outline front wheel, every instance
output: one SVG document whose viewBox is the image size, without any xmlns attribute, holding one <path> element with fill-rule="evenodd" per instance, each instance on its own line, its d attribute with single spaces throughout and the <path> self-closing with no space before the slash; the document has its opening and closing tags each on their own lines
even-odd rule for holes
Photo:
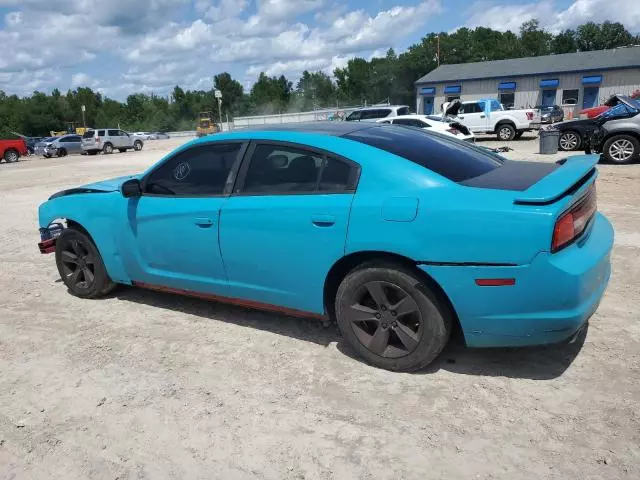
<svg viewBox="0 0 640 480">
<path fill-rule="evenodd" d="M 63 148 L 58 150 L 57 155 L 59 157 L 63 157 L 67 155 L 67 151 Z"/>
<path fill-rule="evenodd" d="M 399 266 L 387 264 L 372 265 L 351 271 L 339 286 L 335 301 L 336 317 L 339 328 L 343 336 L 359 355 L 372 365 L 394 371 L 414 371 L 427 366 L 439 355 L 449 339 L 451 328 L 451 318 L 446 309 L 442 307 L 436 296 L 420 279 L 417 274 Z"/>
<path fill-rule="evenodd" d="M 133 146 L 135 151 L 139 151 L 142 150 L 143 145 L 142 142 L 138 141 L 135 141 Z"/>
<path fill-rule="evenodd" d="M 566 131 L 560 135 L 558 142 L 558 146 L 560 150 L 565 151 L 573 151 L 578 149 L 581 144 L 581 139 L 578 133 L 573 131 Z"/>
<path fill-rule="evenodd" d="M 109 277 L 99 252 L 91 239 L 82 231 L 67 227 L 57 239 L 55 252 L 57 267 L 61 278 L 69 290 L 74 296 L 91 299 L 106 295 L 116 286 Z"/>
<path fill-rule="evenodd" d="M 512 125 L 508 124 L 502 124 L 497 127 L 497 136 L 498 140 L 505 141 L 510 141 L 514 139 L 516 134 L 516 130 Z"/>
<path fill-rule="evenodd" d="M 603 153 L 607 161 L 619 164 L 627 164 L 640 155 L 640 142 L 634 137 L 627 135 L 619 135 L 611 138 L 605 142 L 603 149 Z"/>
</svg>

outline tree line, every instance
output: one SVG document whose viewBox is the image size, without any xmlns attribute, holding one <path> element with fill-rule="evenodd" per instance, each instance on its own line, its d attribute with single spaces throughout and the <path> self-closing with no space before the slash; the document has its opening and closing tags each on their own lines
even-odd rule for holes
<svg viewBox="0 0 640 480">
<path fill-rule="evenodd" d="M 51 131 L 65 130 L 70 121 L 77 126 L 83 126 L 81 106 L 85 105 L 84 120 L 87 126 L 115 126 L 132 131 L 169 131 L 194 129 L 198 112 L 211 111 L 215 120 L 219 121 L 215 88 L 222 92 L 222 121 L 238 116 L 304 111 L 321 108 L 379 103 L 385 101 L 397 104 L 413 105 L 415 96 L 414 82 L 441 64 L 452 64 L 606 49 L 640 43 L 640 36 L 633 36 L 619 23 L 588 23 L 554 34 L 542 29 L 536 19 L 523 23 L 517 34 L 510 31 L 502 32 L 483 27 L 459 29 L 452 33 L 429 33 L 398 56 L 392 48 L 382 57 L 350 59 L 344 68 L 335 69 L 332 77 L 321 71 L 314 72 L 304 71 L 295 85 L 283 75 L 272 76 L 262 73 L 248 92 L 227 72 L 214 75 L 211 90 L 184 90 L 177 85 L 168 97 L 138 93 L 130 94 L 124 102 L 111 99 L 87 87 L 70 90 L 65 94 L 55 88 L 49 95 L 38 91 L 23 98 L 0 91 L 0 128 L 2 132 L 16 132 L 26 135 L 42 136 Z"/>
</svg>

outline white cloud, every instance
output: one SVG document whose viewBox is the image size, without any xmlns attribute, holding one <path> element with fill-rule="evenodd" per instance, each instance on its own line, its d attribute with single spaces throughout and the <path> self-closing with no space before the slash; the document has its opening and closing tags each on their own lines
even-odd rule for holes
<svg viewBox="0 0 640 480">
<path fill-rule="evenodd" d="M 472 5 L 467 12 L 470 18 L 464 24 L 471 27 L 483 26 L 502 31 L 510 30 L 514 32 L 518 32 L 521 24 L 535 18 L 540 21 L 541 26 L 554 33 L 591 21 L 599 23 L 607 20 L 621 23 L 632 32 L 640 30 L 640 1 L 628 0 L 576 0 L 565 9 L 559 8 L 553 0 L 544 0 L 539 2 L 521 3 L 509 5 L 499 4 L 485 0 L 480 0 Z"/>
</svg>

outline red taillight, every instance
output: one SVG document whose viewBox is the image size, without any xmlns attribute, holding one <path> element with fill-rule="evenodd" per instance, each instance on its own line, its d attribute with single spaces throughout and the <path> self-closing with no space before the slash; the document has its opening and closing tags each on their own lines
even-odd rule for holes
<svg viewBox="0 0 640 480">
<path fill-rule="evenodd" d="M 552 253 L 556 252 L 569 245 L 584 232 L 597 210 L 597 206 L 595 185 L 592 185 L 586 195 L 573 206 L 570 210 L 559 217 L 554 227 L 551 249 Z"/>
<path fill-rule="evenodd" d="M 526 112 L 527 121 L 528 120 L 533 120 L 534 116 L 534 112 Z"/>
<path fill-rule="evenodd" d="M 455 128 L 450 128 L 446 130 L 446 131 L 454 135 L 457 135 L 461 132 Z"/>
<path fill-rule="evenodd" d="M 96 143 L 100 143 L 100 137 L 96 137 L 95 139 Z"/>
</svg>

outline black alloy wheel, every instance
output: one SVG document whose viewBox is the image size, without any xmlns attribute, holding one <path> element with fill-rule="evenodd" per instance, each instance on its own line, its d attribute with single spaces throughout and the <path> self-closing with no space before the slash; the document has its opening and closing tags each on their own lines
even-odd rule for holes
<svg viewBox="0 0 640 480">
<path fill-rule="evenodd" d="M 107 274 L 103 261 L 96 247 L 88 236 L 84 232 L 71 228 L 66 228 L 58 238 L 56 244 L 56 262 L 60 276 L 63 281 L 73 295 L 83 298 L 96 298 L 110 292 L 115 286 Z"/>
<path fill-rule="evenodd" d="M 382 281 L 372 281 L 365 284 L 355 292 L 351 306 L 346 315 L 358 340 L 374 354 L 387 358 L 396 358 L 407 355 L 415 350 L 423 333 L 421 313 L 415 300 L 398 285 Z"/>
<path fill-rule="evenodd" d="M 87 245 L 79 240 L 71 240 L 65 244 L 61 252 L 63 277 L 72 289 L 77 290 L 87 290 L 91 288 L 95 282 L 95 257 L 91 254 Z"/>
<path fill-rule="evenodd" d="M 395 371 L 413 371 L 424 367 L 435 359 L 447 343 L 451 328 L 451 315 L 416 272 L 398 265 L 397 264 L 363 265 L 348 274 L 338 288 L 335 303 L 335 316 L 342 335 L 359 355 L 372 365 Z"/>
</svg>

